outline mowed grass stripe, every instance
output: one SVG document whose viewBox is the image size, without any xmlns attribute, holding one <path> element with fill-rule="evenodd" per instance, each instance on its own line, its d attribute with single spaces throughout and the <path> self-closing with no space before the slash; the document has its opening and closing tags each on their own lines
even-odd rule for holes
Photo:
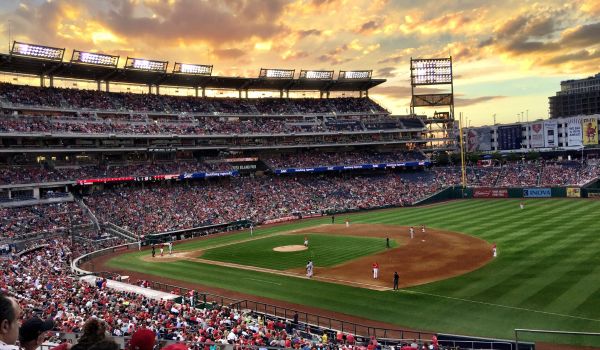
<svg viewBox="0 0 600 350">
<path fill-rule="evenodd" d="M 429 207 L 403 208 L 348 215 L 352 222 L 382 223 L 400 225 L 416 225 L 424 223 L 428 226 L 472 235 L 498 243 L 500 256 L 482 268 L 458 277 L 407 289 L 402 292 L 379 292 L 306 280 L 210 266 L 189 262 L 158 264 L 148 264 L 137 259 L 137 254 L 124 255 L 110 262 L 119 268 L 128 265 L 147 273 L 156 269 L 157 274 L 173 278 L 178 274 L 186 280 L 221 288 L 313 306 L 413 328 L 463 334 L 507 338 L 512 337 L 514 328 L 533 328 L 600 332 L 600 262 L 596 253 L 600 248 L 597 229 L 597 213 L 600 209 L 600 202 L 585 200 L 556 200 L 532 199 L 525 202 L 526 208 L 521 211 L 518 206 L 519 200 L 463 200 Z M 265 229 L 268 234 L 330 222 L 330 217 L 310 222 L 306 225 L 297 223 Z M 345 215 L 337 215 L 336 222 L 343 222 Z M 243 280 L 242 277 L 254 278 L 260 281 Z M 410 291 L 428 293 L 421 296 Z M 246 240 L 249 234 L 238 236 Z M 550 312 L 556 314 L 543 314 L 539 312 Z"/>
</svg>

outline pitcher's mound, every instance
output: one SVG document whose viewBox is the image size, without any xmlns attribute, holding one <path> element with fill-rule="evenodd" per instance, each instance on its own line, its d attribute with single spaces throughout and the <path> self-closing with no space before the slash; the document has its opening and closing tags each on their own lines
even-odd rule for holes
<svg viewBox="0 0 600 350">
<path fill-rule="evenodd" d="M 308 249 L 306 246 L 302 245 L 288 245 L 284 246 L 281 246 L 273 248 L 274 251 L 281 252 L 291 252 L 307 250 Z"/>
</svg>

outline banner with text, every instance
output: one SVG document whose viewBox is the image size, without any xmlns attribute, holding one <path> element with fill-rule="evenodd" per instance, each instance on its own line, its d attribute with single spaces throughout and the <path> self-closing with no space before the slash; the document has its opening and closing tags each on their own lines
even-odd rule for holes
<svg viewBox="0 0 600 350">
<path fill-rule="evenodd" d="M 531 136 L 530 143 L 531 147 L 534 148 L 540 148 L 544 147 L 544 131 L 543 124 L 540 122 L 536 123 L 534 123 L 530 125 Z"/>
<path fill-rule="evenodd" d="M 598 144 L 598 137 L 597 118 L 582 118 L 583 138 L 583 145 L 593 145 Z"/>
<path fill-rule="evenodd" d="M 475 188 L 473 192 L 473 197 L 476 198 L 507 198 L 508 196 L 508 189 L 504 188 L 500 188 L 496 189 L 492 188 Z"/>
<path fill-rule="evenodd" d="M 545 147 L 549 147 L 553 148 L 558 146 L 558 129 L 557 122 L 555 121 L 545 121 L 544 124 L 544 139 Z"/>
<path fill-rule="evenodd" d="M 547 198 L 551 197 L 551 189 L 549 188 L 527 188 L 523 189 L 523 197 L 528 198 Z"/>
<path fill-rule="evenodd" d="M 567 134 L 568 136 L 567 143 L 569 147 L 574 147 L 581 146 L 583 145 L 582 140 L 583 142 L 582 135 L 582 126 L 581 122 L 569 122 L 567 126 Z"/>
</svg>

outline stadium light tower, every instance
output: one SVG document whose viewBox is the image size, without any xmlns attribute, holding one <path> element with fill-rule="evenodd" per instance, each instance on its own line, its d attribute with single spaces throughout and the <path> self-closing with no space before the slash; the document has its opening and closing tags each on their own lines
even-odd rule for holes
<svg viewBox="0 0 600 350">
<path fill-rule="evenodd" d="M 79 63 L 91 65 L 112 67 L 116 68 L 119 60 L 119 56 L 89 52 L 85 52 L 77 50 L 73 50 L 72 57 L 70 63 Z"/>
<path fill-rule="evenodd" d="M 31 44 L 14 41 L 10 53 L 11 55 L 20 56 L 31 57 L 41 59 L 51 60 L 56 61 L 62 61 L 64 55 L 65 49 Z"/>
<path fill-rule="evenodd" d="M 412 115 L 416 115 L 415 108 L 422 107 L 430 108 L 440 107 L 447 108 L 447 111 L 440 111 L 436 110 L 433 117 L 423 120 L 428 127 L 428 133 L 433 134 L 447 142 L 451 145 L 451 148 L 456 149 L 454 106 L 453 84 L 452 61 L 451 57 L 446 58 L 414 59 L 411 57 L 410 63 L 411 77 L 411 88 L 412 94 L 410 110 Z M 440 90 L 436 93 L 419 93 L 419 89 L 424 87 L 435 90 Z"/>
<path fill-rule="evenodd" d="M 266 79 L 292 79 L 294 78 L 295 70 L 293 69 L 279 69 L 261 68 L 259 75 L 259 78 Z"/>
<path fill-rule="evenodd" d="M 168 65 L 168 61 L 161 61 L 144 59 L 127 57 L 126 63 L 124 68 L 129 69 L 147 71 L 160 72 L 165 73 Z"/>
<path fill-rule="evenodd" d="M 173 69 L 173 73 L 179 74 L 202 75 L 209 76 L 212 74 L 213 66 L 211 65 L 189 64 L 184 63 L 176 62 Z"/>
</svg>

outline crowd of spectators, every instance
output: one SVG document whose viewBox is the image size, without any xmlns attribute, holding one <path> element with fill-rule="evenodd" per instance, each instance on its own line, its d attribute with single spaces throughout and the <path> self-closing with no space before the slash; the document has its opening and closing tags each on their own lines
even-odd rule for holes
<svg viewBox="0 0 600 350">
<path fill-rule="evenodd" d="M 66 231 L 75 225 L 89 224 L 90 220 L 75 202 L 63 202 L 61 203 L 18 207 L 12 208 L 0 208 L 0 238 L 16 238 L 27 235 L 40 235 Z"/>
<path fill-rule="evenodd" d="M 578 162 L 565 162 L 567 163 L 545 164 L 544 165 L 541 170 L 540 186 L 547 186 L 583 185 L 600 175 L 600 169 L 595 162 L 590 162 L 583 166 Z"/>
<path fill-rule="evenodd" d="M 533 186 L 537 186 L 539 182 L 540 171 L 541 167 L 540 164 L 534 163 L 517 163 L 510 166 L 504 166 L 499 176 L 497 183 L 497 187 L 512 187 Z"/>
<path fill-rule="evenodd" d="M 69 89 L 15 85 L 0 82 L 0 97 L 8 102 L 18 105 L 38 106 L 59 108 L 126 111 L 171 113 L 242 114 L 259 114 L 263 115 L 311 113 L 388 113 L 385 109 L 369 98 L 352 98 L 348 97 L 327 99 L 301 98 L 286 99 L 280 98 L 247 99 L 231 98 L 205 98 L 186 96 L 179 96 L 106 92 L 91 90 Z"/>
<path fill-rule="evenodd" d="M 168 134 L 191 135 L 274 134 L 344 131 L 361 131 L 365 130 L 360 119 L 339 119 L 332 117 L 324 122 L 318 120 L 312 123 L 300 123 L 296 119 L 280 118 L 258 117 L 230 118 L 220 117 L 201 117 L 191 120 L 142 120 L 130 121 L 126 119 L 77 119 L 60 116 L 2 116 L 0 120 L 0 133 L 53 133 L 136 134 L 147 135 Z"/>
<path fill-rule="evenodd" d="M 375 152 L 303 152 L 286 154 L 272 155 L 260 158 L 272 168 L 292 168 L 305 167 L 349 165 L 373 164 L 394 163 L 416 161 L 424 160 L 425 156 L 420 151 L 408 151 L 402 152 L 398 151 L 385 153 Z"/>
<path fill-rule="evenodd" d="M 318 212 L 329 209 L 371 208 L 389 205 L 408 205 L 441 187 L 429 177 L 419 179 L 403 174 L 386 173 L 372 176 L 320 176 L 240 178 L 181 185 L 138 188 L 117 188 L 95 193 L 85 198 L 85 202 L 101 221 L 107 221 L 139 234 L 144 234 L 196 227 L 211 224 L 225 223 L 245 219 L 255 222 L 262 222 L 301 213 Z"/>
<path fill-rule="evenodd" d="M 3 272 L 0 278 L 0 292 L 16 300 L 21 312 L 13 312 L 24 321 L 19 338 L 23 347 L 33 319 L 48 320 L 42 327 L 40 320 L 34 339 L 48 331 L 79 334 L 78 344 L 73 349 L 90 349 L 99 342 L 109 342 L 114 349 L 118 348 L 110 337 L 132 336 L 126 349 L 137 350 L 151 350 L 158 341 L 171 341 L 184 343 L 176 349 L 207 349 L 211 344 L 234 345 L 237 350 L 249 347 L 267 347 L 306 349 L 315 348 L 329 348 L 353 350 L 372 350 L 382 347 L 374 337 L 364 340 L 350 333 L 329 331 L 313 333 L 309 327 L 292 319 L 288 320 L 256 314 L 250 310 L 239 310 L 216 304 L 205 304 L 196 299 L 193 304 L 187 294 L 180 303 L 169 300 L 155 300 L 133 292 L 110 289 L 105 278 L 97 278 L 94 284 L 83 281 L 70 274 L 70 261 L 85 251 L 74 251 L 69 238 L 57 237 L 44 241 L 54 249 L 33 249 L 21 255 L 12 255 L 7 259 L 0 260 L 0 267 Z M 435 348 L 425 347 L 421 349 L 438 350 L 437 339 L 433 338 Z M 65 344 L 59 349 L 68 349 L 70 345 Z M 147 286 L 144 280 L 139 282 L 141 286 Z M 3 300 L 3 307 L 9 307 Z M 56 340 L 53 332 L 51 339 Z"/>
<path fill-rule="evenodd" d="M 135 176 L 145 176 L 178 174 L 200 172 L 215 172 L 232 171 L 231 165 L 226 162 L 204 162 L 189 160 L 191 161 L 163 162 L 129 164 L 125 165 L 119 164 L 72 167 L 57 167 L 52 169 L 44 166 L 14 167 L 4 167 L 0 168 L 0 185 L 15 184 L 38 183 L 44 183 L 66 181 L 73 181 L 81 179 Z"/>
</svg>

